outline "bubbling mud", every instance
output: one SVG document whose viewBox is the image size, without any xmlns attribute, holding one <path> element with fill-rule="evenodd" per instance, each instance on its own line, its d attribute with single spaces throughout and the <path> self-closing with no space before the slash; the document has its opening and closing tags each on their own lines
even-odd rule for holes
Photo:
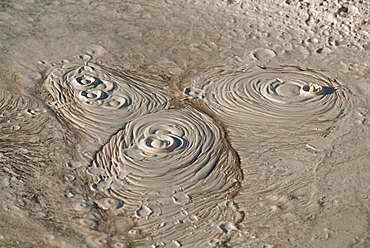
<svg viewBox="0 0 370 248">
<path fill-rule="evenodd" d="M 138 118 L 127 124 L 125 129 L 120 131 L 97 153 L 96 157 L 88 171 L 94 175 L 95 181 L 92 185 L 92 189 L 105 192 L 109 195 L 122 201 L 129 217 L 137 218 L 144 235 L 150 234 L 154 242 L 169 242 L 176 240 L 183 244 L 198 244 L 219 238 L 225 233 L 219 226 L 228 223 L 235 223 L 241 216 L 231 202 L 226 203 L 236 192 L 238 188 L 238 183 L 242 176 L 236 155 L 223 139 L 223 132 L 210 117 L 188 107 L 184 109 L 173 109 L 143 116 Z M 169 230 L 170 226 L 177 230 Z M 193 230 L 195 234 L 191 234 L 189 230 Z"/>
<path fill-rule="evenodd" d="M 107 186 L 101 187 L 99 182 L 92 187 L 96 189 L 108 189 L 126 194 L 131 193 L 125 201 L 136 199 L 141 200 L 143 195 L 154 196 L 160 194 L 163 189 L 172 190 L 180 190 L 192 194 L 206 194 L 224 187 L 228 189 L 228 184 L 238 180 L 240 176 L 234 155 L 225 148 L 220 130 L 211 118 L 192 109 L 188 108 L 181 110 L 170 110 L 144 116 L 129 123 L 124 130 L 119 131 L 103 148 L 97 155 L 89 171 L 100 176 L 103 184 L 111 178 L 112 182 Z M 198 185 L 202 185 L 201 190 Z M 133 197 L 136 193 L 137 197 Z"/>
<path fill-rule="evenodd" d="M 54 69 L 49 75 L 46 80 L 45 86 L 52 96 L 52 107 L 66 122 L 71 124 L 74 128 L 82 131 L 102 144 L 114 133 L 120 128 L 124 127 L 127 123 L 140 116 L 163 109 L 167 108 L 169 98 L 166 91 L 156 87 L 160 85 L 163 89 L 163 82 L 159 82 L 149 79 L 143 79 L 132 75 L 126 72 L 119 71 L 88 61 L 81 63 L 70 63 L 65 65 L 61 68 Z"/>
<path fill-rule="evenodd" d="M 175 109 L 170 104 L 170 98 L 163 83 L 144 79 L 87 61 L 83 65 L 70 63 L 59 69 L 54 69 L 46 79 L 46 86 L 55 104 L 51 106 L 75 131 L 87 134 L 85 141 L 98 144 L 89 151 L 97 151 L 87 171 L 91 192 L 98 200 L 93 201 L 101 210 L 109 213 L 104 221 L 116 227 L 121 217 L 131 223 L 119 232 L 138 247 L 160 247 L 180 245 L 189 247 L 222 246 L 238 229 L 238 224 L 244 217 L 232 199 L 237 195 L 242 180 L 242 170 L 251 171 L 251 167 L 260 157 L 260 150 L 275 150 L 271 163 L 276 164 L 292 154 L 291 144 L 296 144 L 295 149 L 297 163 L 306 161 L 305 145 L 321 136 L 316 133 L 318 129 L 325 132 L 346 115 L 350 107 L 346 91 L 338 82 L 320 73 L 295 67 L 264 68 L 258 67 L 237 71 L 213 70 L 195 77 L 191 83 L 184 83 L 185 88 L 183 92 L 190 100 L 190 105 Z M 312 207 L 310 195 L 312 179 L 308 178 L 302 181 L 302 203 L 308 210 Z M 93 204 L 84 201 L 74 204 L 74 210 L 82 213 L 93 212 Z M 95 231 L 100 220 L 85 217 L 79 224 Z M 90 239 L 94 242 L 113 242 L 117 231 L 107 237 L 98 233 Z M 235 198 L 246 207 L 247 203 L 243 199 Z M 282 143 L 290 144 L 285 149 Z M 325 137 L 329 145 L 332 140 Z M 225 133 L 222 123 L 228 129 Z M 77 162 L 72 167 L 79 167 Z"/>
<path fill-rule="evenodd" d="M 295 67 L 265 68 L 258 67 L 239 71 L 212 71 L 205 74 L 196 79 L 190 87 L 185 88 L 184 93 L 191 98 L 195 98 L 209 109 L 219 118 L 223 120 L 228 124 L 238 126 L 247 124 L 266 123 L 296 123 L 300 124 L 312 121 L 332 121 L 346 114 L 348 105 L 344 91 L 339 83 L 320 73 L 309 70 L 305 70 Z"/>
</svg>

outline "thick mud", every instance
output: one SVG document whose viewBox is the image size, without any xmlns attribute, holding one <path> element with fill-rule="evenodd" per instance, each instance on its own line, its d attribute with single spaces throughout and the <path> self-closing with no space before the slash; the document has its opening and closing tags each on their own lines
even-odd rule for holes
<svg viewBox="0 0 370 248">
<path fill-rule="evenodd" d="M 156 1 L 65 2 L 49 1 L 14 1 L 0 4 L 0 114 L 0 247 L 365 247 L 369 247 L 369 136 L 370 79 L 369 68 L 370 47 L 369 6 L 366 2 L 336 1 Z"/>
</svg>

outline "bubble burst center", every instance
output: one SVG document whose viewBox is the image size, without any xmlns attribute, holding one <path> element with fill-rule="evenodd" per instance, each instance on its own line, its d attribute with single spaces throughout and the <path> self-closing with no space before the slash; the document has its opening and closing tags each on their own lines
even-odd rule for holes
<svg viewBox="0 0 370 248">
<path fill-rule="evenodd" d="M 288 120 L 294 120 L 294 122 L 306 122 L 313 119 L 329 120 L 331 121 L 336 119 L 343 115 L 348 107 L 348 103 L 343 88 L 337 81 L 330 78 L 321 73 L 294 67 L 266 68 L 257 67 L 244 71 L 227 71 L 215 70 L 200 76 L 189 87 L 185 88 L 184 93 L 190 97 L 195 98 L 198 103 L 203 104 L 221 119 L 226 121 L 229 124 L 240 124 L 240 122 L 246 123 L 285 122 Z M 191 92 L 202 92 L 201 97 L 192 97 L 197 94 Z"/>
<path fill-rule="evenodd" d="M 120 182 L 110 186 L 111 190 L 121 190 L 125 188 L 129 189 L 133 192 L 140 192 L 152 190 L 155 195 L 164 188 L 188 190 L 188 194 L 199 194 L 208 192 L 194 188 L 203 180 L 207 179 L 210 185 L 203 185 L 211 191 L 217 191 L 225 186 L 220 186 L 220 181 L 238 180 L 240 176 L 236 163 L 236 158 L 225 148 L 222 140 L 221 131 L 211 118 L 187 107 L 183 110 L 173 110 L 163 111 L 138 118 L 127 125 L 125 130 L 118 132 L 98 154 L 92 166 L 92 171 L 98 171 L 98 167 L 105 172 L 99 175 L 102 181 L 106 181 L 106 177 L 112 177 Z M 216 170 L 225 170 L 222 174 L 216 175 Z"/>
<path fill-rule="evenodd" d="M 163 109 L 167 109 L 169 105 L 169 97 L 166 91 L 160 88 L 165 83 L 145 78 L 140 78 L 129 73 L 102 66 L 92 62 L 91 61 L 67 64 L 59 68 L 54 68 L 46 79 L 45 86 L 52 98 L 56 102 L 55 111 L 61 116 L 63 120 L 69 123 L 78 130 L 96 140 L 100 140 L 100 144 L 104 143 L 111 135 L 137 117 Z"/>
</svg>

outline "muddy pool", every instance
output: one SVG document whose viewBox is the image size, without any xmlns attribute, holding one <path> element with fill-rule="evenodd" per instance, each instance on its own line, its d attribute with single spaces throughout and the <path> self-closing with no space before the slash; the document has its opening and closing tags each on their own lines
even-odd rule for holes
<svg viewBox="0 0 370 248">
<path fill-rule="evenodd" d="M 292 247 L 370 247 L 369 230 L 370 123 L 368 118 L 370 106 L 370 5 L 365 1 L 286 0 L 146 1 L 60 1 L 13 0 L 0 2 L 0 247 Z"/>
</svg>

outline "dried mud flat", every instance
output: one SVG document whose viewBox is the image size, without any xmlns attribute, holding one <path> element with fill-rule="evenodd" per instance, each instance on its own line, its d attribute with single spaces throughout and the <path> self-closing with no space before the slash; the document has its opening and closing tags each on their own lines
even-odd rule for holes
<svg viewBox="0 0 370 248">
<path fill-rule="evenodd" d="M 284 1 L 88 1 L 14 1 L 0 2 L 0 189 L 0 247 L 291 247 L 369 247 L 370 137 L 369 127 L 370 89 L 370 5 L 365 1 L 288 0 Z"/>
</svg>

